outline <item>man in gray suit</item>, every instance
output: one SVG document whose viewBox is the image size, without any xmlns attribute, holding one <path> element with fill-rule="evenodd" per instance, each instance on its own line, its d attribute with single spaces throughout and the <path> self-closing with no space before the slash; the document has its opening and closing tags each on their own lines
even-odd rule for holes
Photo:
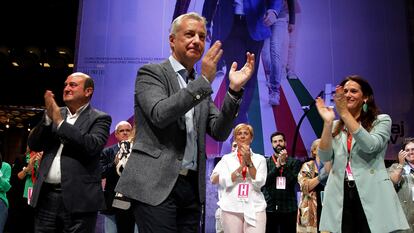
<svg viewBox="0 0 414 233">
<path fill-rule="evenodd" d="M 221 111 L 215 106 L 210 96 L 212 92 L 211 84 L 215 77 L 217 64 L 223 53 L 220 40 L 214 43 L 203 58 L 201 64 L 201 73 L 193 80 L 191 76 L 195 75 L 194 64 L 200 60 L 204 51 L 206 35 L 206 23 L 204 18 L 195 13 L 189 13 L 180 16 L 173 21 L 169 41 L 172 53 L 169 59 L 160 64 L 152 64 L 143 66 L 138 72 L 135 88 L 135 119 L 137 127 L 136 136 L 131 155 L 115 190 L 132 199 L 132 206 L 140 233 L 153 232 L 199 232 L 201 207 L 205 200 L 205 133 L 220 141 L 226 140 L 231 131 L 240 103 L 244 86 L 253 72 L 255 59 L 253 54 L 247 53 L 247 61 L 243 67 L 237 71 L 237 63 L 233 63 L 229 76 L 230 84 Z M 186 82 L 187 77 L 192 81 Z"/>
</svg>

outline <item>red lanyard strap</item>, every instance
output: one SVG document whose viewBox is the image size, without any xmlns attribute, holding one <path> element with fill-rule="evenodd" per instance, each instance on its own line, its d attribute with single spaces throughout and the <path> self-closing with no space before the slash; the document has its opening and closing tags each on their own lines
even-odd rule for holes
<svg viewBox="0 0 414 233">
<path fill-rule="evenodd" d="M 283 171 L 284 167 L 282 166 L 281 165 L 279 172 L 280 170 L 280 176 L 282 176 Z M 273 162 L 274 162 L 276 166 L 277 164 L 277 162 L 274 155 L 272 155 Z"/>
<path fill-rule="evenodd" d="M 243 179 L 244 180 L 246 179 L 247 169 L 247 168 L 245 165 L 242 169 L 242 173 Z M 239 160 L 241 166 L 243 163 L 242 156 L 238 150 L 237 152 L 237 156 Z"/>
<path fill-rule="evenodd" d="M 347 146 L 348 154 L 350 154 L 350 152 L 352 145 L 352 134 L 350 133 L 348 133 L 347 140 Z"/>
</svg>

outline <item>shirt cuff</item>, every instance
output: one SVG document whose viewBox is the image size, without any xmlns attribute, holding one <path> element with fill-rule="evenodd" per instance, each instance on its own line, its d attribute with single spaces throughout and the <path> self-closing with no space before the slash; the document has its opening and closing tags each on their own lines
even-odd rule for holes
<svg viewBox="0 0 414 233">
<path fill-rule="evenodd" d="M 203 75 L 201 75 L 205 81 L 209 84 L 211 84 L 209 80 Z"/>
<path fill-rule="evenodd" d="M 43 123 L 47 126 L 51 125 L 52 123 L 52 119 L 49 117 L 48 116 L 46 111 L 45 113 L 45 123 Z"/>
<path fill-rule="evenodd" d="M 59 129 L 62 124 L 63 124 L 64 120 L 63 120 L 57 125 L 57 129 Z"/>
<path fill-rule="evenodd" d="M 230 88 L 228 88 L 228 92 L 231 98 L 232 97 L 234 100 L 238 101 L 236 100 L 240 100 L 244 92 L 244 91 L 243 87 L 240 91 L 237 92 L 233 90 Z"/>
</svg>

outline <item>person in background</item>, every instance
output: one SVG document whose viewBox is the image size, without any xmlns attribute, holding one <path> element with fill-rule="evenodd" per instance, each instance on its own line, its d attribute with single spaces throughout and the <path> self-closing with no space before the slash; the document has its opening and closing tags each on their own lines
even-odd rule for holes
<svg viewBox="0 0 414 233">
<path fill-rule="evenodd" d="M 260 188 L 265 184 L 267 172 L 266 161 L 264 156 L 252 152 L 250 146 L 253 140 L 254 134 L 252 126 L 242 123 L 236 126 L 233 133 L 234 139 L 237 144 L 237 149 L 233 152 L 222 157 L 222 161 L 219 178 L 219 184 L 223 191 L 218 204 L 222 210 L 222 220 L 224 232 L 229 233 L 238 233 L 242 232 L 251 233 L 264 233 L 266 229 L 266 202 Z"/>
<path fill-rule="evenodd" d="M 402 148 L 399 152 L 397 158 L 398 162 L 393 164 L 388 168 L 388 172 L 396 190 L 402 207 L 408 222 L 410 229 L 403 232 L 414 232 L 414 138 L 406 138 L 403 143 Z"/>
<path fill-rule="evenodd" d="M 101 185 L 101 176 L 100 155 L 108 139 L 110 126 L 112 121 L 110 116 L 92 107 L 90 103 L 94 90 L 94 80 L 85 73 L 76 72 L 69 75 L 64 83 L 63 98 L 66 107 L 58 107 L 53 91 L 47 90 L 44 95 L 46 110 L 42 119 L 29 135 L 28 142 L 30 149 L 44 152 L 39 168 L 39 174 L 33 189 L 31 204 L 35 209 L 35 232 L 95 232 L 97 212 L 105 207 L 104 197 Z"/>
<path fill-rule="evenodd" d="M 33 184 L 35 183 L 37 176 L 38 167 L 43 154 L 43 152 L 40 152 L 32 151 L 27 147 L 25 158 L 27 165 L 23 167 L 23 168 L 17 175 L 20 180 L 25 180 L 25 185 L 24 190 L 23 197 L 27 199 L 27 203 L 30 204 L 31 195 L 33 190 Z"/>
<path fill-rule="evenodd" d="M 277 0 L 282 7 L 279 12 L 275 11 L 274 20 L 265 25 L 271 27 L 271 35 L 269 38 L 265 39 L 262 50 L 262 59 L 264 68 L 266 75 L 266 82 L 269 93 L 269 97 L 268 101 L 270 105 L 279 105 L 280 101 L 280 94 L 281 80 L 286 77 L 286 71 L 288 56 L 289 37 L 288 30 L 288 26 L 292 25 L 291 22 L 294 22 L 294 17 L 291 17 L 294 10 L 294 5 L 293 0 Z"/>
<path fill-rule="evenodd" d="M 296 60 L 297 46 L 297 42 L 299 37 L 299 33 L 301 25 L 301 14 L 302 10 L 300 5 L 299 0 L 287 0 L 287 2 L 289 10 L 289 23 L 288 27 L 289 37 L 288 54 L 286 70 L 288 79 L 289 78 L 298 78 L 296 68 Z"/>
<path fill-rule="evenodd" d="M 10 181 L 11 171 L 11 167 L 8 163 L 4 162 L 3 163 L 2 155 L 0 152 L 0 232 L 4 232 L 3 231 L 8 215 L 8 209 L 9 205 L 6 192 L 7 193 L 10 189 L 11 188 Z"/>
<path fill-rule="evenodd" d="M 310 153 L 311 151 L 312 160 L 304 163 L 298 175 L 298 181 L 301 191 L 301 197 L 299 204 L 297 220 L 296 232 L 305 233 L 312 232 L 317 233 L 318 231 L 319 222 L 322 206 L 321 196 L 328 176 L 330 168 L 330 162 L 322 164 L 317 153 L 320 141 L 320 139 L 317 139 L 312 143 Z"/>
<path fill-rule="evenodd" d="M 375 102 L 373 90 L 368 82 L 360 76 L 352 75 L 345 78 L 336 88 L 334 98 L 336 112 L 339 116 L 339 120 L 335 120 L 335 113 L 333 108 L 326 106 L 324 100 L 318 96 L 316 100 L 317 109 L 324 122 L 318 154 L 323 164 L 332 160 L 332 166 L 325 190 L 319 230 L 323 231 L 351 233 L 380 232 L 391 232 L 410 228 L 408 224 L 391 181 L 387 173 L 384 162 L 384 158 L 391 132 L 391 118 L 385 114 L 379 114 L 379 110 Z"/>
<path fill-rule="evenodd" d="M 12 168 L 11 171 L 10 184 L 12 188 L 8 191 L 7 196 L 9 205 L 7 221 L 5 227 L 4 231 L 12 233 L 30 233 L 34 232 L 34 209 L 28 204 L 28 200 L 23 197 L 25 185 L 26 180 L 19 179 L 18 175 L 23 169 L 23 167 L 27 167 L 26 155 L 28 148 L 27 146 L 26 149 L 17 155 L 14 161 L 10 164 Z M 21 224 L 22 219 L 25 219 L 25 224 Z"/>
<path fill-rule="evenodd" d="M 260 55 L 263 45 L 264 39 L 271 37 L 271 32 L 270 25 L 273 25 L 283 6 L 283 0 L 227 0 L 223 1 L 215 0 L 205 0 L 203 6 L 203 15 L 207 20 L 207 27 L 208 35 L 212 34 L 211 42 L 221 41 L 224 51 L 223 58 L 226 69 L 226 74 L 228 74 L 232 66 L 233 60 L 239 64 L 243 64 L 246 52 L 250 52 L 256 55 L 255 68 L 251 79 L 246 83 L 244 96 L 235 124 L 249 122 L 248 113 L 250 105 L 254 98 L 254 94 L 258 81 L 257 73 L 259 69 Z M 230 83 L 226 80 L 227 87 Z"/>
<path fill-rule="evenodd" d="M 119 179 L 119 175 L 117 171 L 117 166 L 120 159 L 117 155 L 120 150 L 121 146 L 125 146 L 129 152 L 130 151 L 131 145 L 130 138 L 132 131 L 132 127 L 130 123 L 126 121 L 120 121 L 115 128 L 115 136 L 118 141 L 118 143 L 106 148 L 102 151 L 100 161 L 102 168 L 102 178 L 105 179 L 104 193 L 107 209 L 100 211 L 104 216 L 104 224 L 105 232 L 109 232 L 113 233 L 117 232 L 122 233 L 134 232 L 135 223 L 133 214 L 131 209 L 123 210 L 112 206 L 115 195 L 115 187 Z"/>
<path fill-rule="evenodd" d="M 243 87 L 252 75 L 254 68 L 255 54 L 245 53 L 247 63 L 233 63 L 229 76 L 230 83 L 228 91 L 225 95 L 221 110 L 217 109 L 211 97 L 213 91 L 211 85 L 216 76 L 217 64 L 223 53 L 221 42 L 216 41 L 202 58 L 204 52 L 207 32 L 205 19 L 196 13 L 190 12 L 176 18 L 172 23 L 169 38 L 169 43 L 172 53 L 170 57 L 160 64 L 150 64 L 142 66 L 138 72 L 135 88 L 135 114 L 136 136 L 128 162 L 114 190 L 131 199 L 131 204 L 140 233 L 155 232 L 170 233 L 181 232 L 199 232 L 202 209 L 205 199 L 206 156 L 205 143 L 206 134 L 210 135 L 214 140 L 223 141 L 227 139 L 232 129 L 233 122 L 236 117 L 243 94 Z M 194 65 L 201 59 L 201 73 L 197 74 Z M 238 64 L 243 67 L 237 71 Z"/>
<path fill-rule="evenodd" d="M 220 200 L 222 195 L 222 192 L 225 190 L 219 185 L 219 181 L 220 173 L 222 173 L 223 166 L 223 162 L 220 160 L 216 165 L 213 170 L 211 175 L 210 178 L 211 183 L 214 184 L 218 185 L 218 200 Z M 224 232 L 221 214 L 223 212 L 219 206 L 216 210 L 215 214 L 216 224 L 216 233 L 224 233 Z M 231 149 L 232 153 L 233 152 L 237 149 L 237 142 L 233 141 Z"/>
<path fill-rule="evenodd" d="M 266 233 L 283 233 L 296 232 L 297 202 L 297 194 L 296 190 L 298 173 L 301 165 L 300 161 L 294 158 L 294 156 L 289 156 L 286 149 L 287 145 L 285 134 L 281 132 L 275 132 L 269 137 L 274 151 L 273 155 L 266 159 L 267 169 L 267 176 L 266 183 L 262 190 L 264 194 L 267 204 L 266 212 L 267 216 Z"/>
<path fill-rule="evenodd" d="M 17 179 L 24 181 L 23 197 L 25 200 L 24 206 L 22 208 L 21 213 L 24 217 L 25 221 L 24 227 L 31 232 L 33 231 L 34 223 L 34 209 L 30 206 L 30 202 L 33 189 L 33 185 L 37 178 L 38 172 L 38 168 L 43 152 L 38 152 L 32 151 L 27 147 L 25 155 L 25 163 L 23 167 L 17 174 Z"/>
</svg>

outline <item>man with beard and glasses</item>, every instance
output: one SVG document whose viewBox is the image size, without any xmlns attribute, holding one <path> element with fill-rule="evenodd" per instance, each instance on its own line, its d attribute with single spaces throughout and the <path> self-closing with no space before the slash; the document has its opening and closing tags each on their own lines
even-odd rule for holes
<svg viewBox="0 0 414 233">
<path fill-rule="evenodd" d="M 285 139 L 285 135 L 281 132 L 276 132 L 271 135 L 270 139 L 275 153 L 273 155 L 266 159 L 268 173 L 265 185 L 262 189 L 267 203 L 266 214 L 267 217 L 266 232 L 282 232 L 296 232 L 296 225 L 297 205 L 296 192 L 295 187 L 297 183 L 297 177 L 301 165 L 300 161 L 288 155 L 286 148 L 287 144 Z"/>
</svg>

